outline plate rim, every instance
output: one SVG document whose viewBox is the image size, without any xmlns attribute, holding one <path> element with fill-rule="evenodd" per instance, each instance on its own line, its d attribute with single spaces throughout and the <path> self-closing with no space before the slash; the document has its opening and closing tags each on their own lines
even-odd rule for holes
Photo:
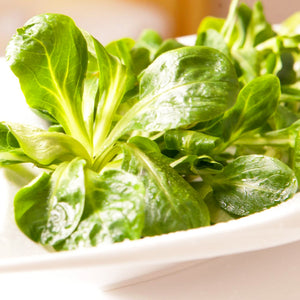
<svg viewBox="0 0 300 300">
<path fill-rule="evenodd" d="M 159 264 L 163 263 L 167 264 L 183 262 L 193 260 L 206 259 L 263 249 L 278 246 L 297 241 L 300 239 L 300 233 L 290 235 L 286 235 L 286 230 L 289 231 L 291 225 L 296 225 L 294 222 L 299 215 L 300 211 L 300 193 L 296 193 L 293 197 L 278 205 L 242 218 L 212 225 L 204 227 L 174 232 L 136 240 L 128 240 L 118 243 L 101 245 L 97 247 L 77 249 L 76 250 L 57 252 L 48 252 L 41 254 L 36 254 L 27 256 L 0 258 L 0 273 L 22 271 L 70 268 L 80 268 L 88 266 L 112 266 L 144 264 L 154 263 Z M 209 245 L 213 244 L 221 246 L 223 240 L 228 234 L 234 237 L 239 236 L 244 236 L 245 240 L 240 240 L 235 250 L 229 243 L 223 244 L 224 248 L 215 248 L 215 251 L 207 252 L 199 251 L 198 254 L 194 251 L 187 256 L 181 256 L 193 245 L 199 248 L 199 243 L 209 240 Z M 271 238 L 269 242 L 267 238 L 264 243 L 260 244 L 261 235 L 250 239 L 250 243 L 246 243 L 247 234 L 266 228 L 273 228 L 277 221 L 282 231 L 279 237 Z M 170 249 L 174 249 L 177 246 L 177 253 L 172 255 L 168 255 Z M 300 219 L 297 224 L 300 228 Z M 254 245 L 253 241 L 258 241 Z M 215 242 L 211 241 L 216 238 Z M 252 247 L 248 246 L 252 243 Z"/>
</svg>

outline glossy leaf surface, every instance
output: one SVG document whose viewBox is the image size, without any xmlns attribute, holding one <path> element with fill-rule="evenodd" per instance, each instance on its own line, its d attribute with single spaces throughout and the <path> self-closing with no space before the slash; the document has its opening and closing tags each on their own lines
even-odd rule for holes
<svg viewBox="0 0 300 300">
<path fill-rule="evenodd" d="M 183 153 L 199 155 L 204 154 L 209 154 L 216 146 L 220 144 L 221 138 L 208 135 L 200 132 L 189 130 L 182 130 L 178 129 L 176 130 L 171 130 L 166 132 L 164 136 L 164 140 L 166 145 L 166 148 L 170 150 L 177 150 L 183 152 Z"/>
<path fill-rule="evenodd" d="M 173 169 L 168 164 L 160 153 L 154 150 L 157 147 L 149 145 L 151 141 L 141 137 L 136 137 L 131 140 L 129 144 L 123 144 L 124 156 L 123 168 L 141 178 L 146 188 L 146 194 L 145 198 L 146 204 L 146 208 L 145 225 L 143 234 L 149 236 L 209 225 L 209 216 L 207 208 L 202 200 L 200 195 Z"/>
<path fill-rule="evenodd" d="M 54 245 L 68 237 L 76 228 L 81 218 L 83 212 L 85 201 L 85 185 L 84 170 L 85 160 L 75 159 L 69 163 L 63 163 L 51 174 L 43 173 L 31 183 L 19 190 L 15 197 L 14 202 L 15 218 L 18 226 L 25 234 L 33 240 L 43 244 Z"/>
<path fill-rule="evenodd" d="M 224 114 L 223 123 L 223 135 L 225 140 L 232 139 L 234 140 L 246 132 L 261 127 L 276 110 L 280 94 L 280 84 L 278 78 L 272 75 L 266 75 L 264 76 L 258 77 L 252 81 L 242 89 L 238 96 L 236 104 Z"/>
<path fill-rule="evenodd" d="M 7 55 L 8 61 L 13 71 L 19 79 L 22 90 L 30 107 L 42 112 L 44 111 L 52 116 L 63 126 L 65 131 L 80 141 L 85 147 L 89 148 L 89 140 L 83 119 L 81 107 L 82 103 L 82 97 L 83 81 L 87 66 L 87 57 L 88 53 L 85 39 L 80 30 L 77 28 L 72 19 L 66 16 L 57 14 L 45 14 L 31 18 L 22 28 L 18 29 L 17 33 L 11 40 L 7 49 Z"/>
<path fill-rule="evenodd" d="M 93 39 L 95 51 L 98 63 L 99 75 L 99 98 L 95 106 L 94 134 L 93 137 L 94 146 L 96 149 L 100 148 L 111 129 L 112 122 L 117 109 L 133 77 L 128 68 L 119 61 L 116 57 L 109 54 L 105 49 L 97 40 Z"/>
<path fill-rule="evenodd" d="M 61 244 L 56 247 L 57 250 L 68 250 L 83 247 L 88 247 L 95 246 L 101 243 L 119 242 L 128 239 L 133 240 L 141 237 L 144 224 L 144 187 L 141 181 L 133 175 L 121 170 L 109 170 L 100 175 L 90 171 L 87 172 L 86 185 L 86 204 L 82 218 L 75 232 Z"/>
<path fill-rule="evenodd" d="M 194 46 L 196 47 L 185 47 L 170 51 L 159 56 L 143 73 L 140 83 L 140 101 L 135 104 L 126 114 L 114 128 L 109 139 L 116 139 L 126 132 L 131 130 L 156 131 L 161 131 L 182 126 L 186 126 L 192 124 L 212 119 L 218 116 L 234 104 L 239 89 L 235 71 L 233 66 L 226 56 L 214 49 L 206 47 Z"/>
<path fill-rule="evenodd" d="M 76 157 L 80 157 L 89 160 L 89 156 L 85 148 L 76 140 L 70 136 L 63 133 L 57 132 L 50 132 L 36 127 L 28 126 L 17 124 L 7 124 L 11 132 L 14 136 L 18 142 L 21 148 L 28 157 L 39 164 L 43 165 L 47 165 L 54 163 L 66 161 L 70 161 Z"/>
<path fill-rule="evenodd" d="M 286 200 L 292 196 L 297 190 L 297 181 L 294 173 L 289 167 L 279 160 L 267 156 L 257 155 L 250 155 L 239 157 L 225 167 L 223 172 L 215 177 L 213 183 L 214 197 L 221 207 L 228 212 L 237 216 L 245 216 L 268 208 Z"/>
</svg>

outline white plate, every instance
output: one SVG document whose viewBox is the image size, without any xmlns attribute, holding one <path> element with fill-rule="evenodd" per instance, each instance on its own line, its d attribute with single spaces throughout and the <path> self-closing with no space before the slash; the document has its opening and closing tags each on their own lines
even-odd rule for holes
<svg viewBox="0 0 300 300">
<path fill-rule="evenodd" d="M 94 283 L 102 287 L 117 285 L 154 271 L 161 270 L 161 274 L 179 269 L 194 263 L 195 260 L 205 260 L 222 256 L 273 247 L 295 241 L 300 240 L 300 194 L 296 194 L 292 199 L 268 210 L 246 217 L 208 227 L 179 232 L 133 241 L 128 241 L 116 244 L 100 246 L 96 248 L 78 250 L 70 252 L 50 253 L 40 246 L 30 241 L 19 231 L 14 222 L 12 202 L 15 193 L 23 179 L 16 177 L 13 171 L 2 169 L 0 175 L 0 188 L 1 192 L 0 211 L 0 276 L 11 276 L 17 272 L 27 272 L 26 279 L 35 277 L 57 280 L 62 278 L 76 280 L 81 282 Z M 0 57 L 0 120 L 28 123 L 45 127 L 44 123 L 29 110 L 21 93 L 18 82 L 8 67 L 4 59 Z"/>
</svg>

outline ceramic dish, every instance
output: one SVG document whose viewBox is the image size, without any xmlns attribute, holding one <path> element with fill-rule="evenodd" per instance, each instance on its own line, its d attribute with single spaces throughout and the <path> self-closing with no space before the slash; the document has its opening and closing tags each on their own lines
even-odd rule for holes
<svg viewBox="0 0 300 300">
<path fill-rule="evenodd" d="M 300 194 L 296 194 L 292 199 L 268 210 L 246 217 L 208 227 L 179 232 L 133 241 L 128 241 L 111 245 L 104 245 L 96 248 L 56 253 L 51 253 L 27 239 L 18 229 L 14 223 L 12 201 L 15 193 L 22 183 L 22 178 L 17 176 L 9 169 L 1 169 L 0 174 L 0 186 L 1 190 L 0 213 L 0 276 L 12 276 L 12 274 L 27 272 L 26 279 L 36 276 L 40 278 L 51 276 L 57 280 L 62 277 L 96 284 L 102 287 L 120 284 L 146 274 L 159 270 L 163 273 L 170 269 L 175 270 L 197 262 L 222 256 L 272 247 L 300 240 Z M 5 62 L 4 58 L 0 58 L 0 91 L 1 95 L 0 108 L 0 120 L 12 121 L 32 124 L 44 127 L 45 124 L 28 109 L 16 79 Z M 184 42 L 188 44 L 192 41 L 193 37 L 187 37 Z"/>
</svg>

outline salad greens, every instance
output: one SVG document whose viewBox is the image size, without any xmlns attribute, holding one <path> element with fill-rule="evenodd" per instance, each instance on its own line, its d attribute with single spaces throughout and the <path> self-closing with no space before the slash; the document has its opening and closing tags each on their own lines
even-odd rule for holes
<svg viewBox="0 0 300 300">
<path fill-rule="evenodd" d="M 233 0 L 226 19 L 207 17 L 200 23 L 194 46 L 186 46 L 174 39 L 163 40 L 154 30 L 145 30 L 137 41 L 126 37 L 104 46 L 87 32 L 77 27 L 71 18 L 58 14 L 45 14 L 33 17 L 13 36 L 7 48 L 7 61 L 19 81 L 29 107 L 50 123 L 47 130 L 26 125 L 7 122 L 0 123 L 0 165 L 32 164 L 41 170 L 40 175 L 17 192 L 14 200 L 15 220 L 21 231 L 32 240 L 60 251 L 134 239 L 205 226 L 238 218 L 266 209 L 287 200 L 297 191 L 300 178 L 300 51 L 299 12 L 274 28 L 266 20 L 261 2 L 257 2 L 252 8 Z"/>
</svg>

